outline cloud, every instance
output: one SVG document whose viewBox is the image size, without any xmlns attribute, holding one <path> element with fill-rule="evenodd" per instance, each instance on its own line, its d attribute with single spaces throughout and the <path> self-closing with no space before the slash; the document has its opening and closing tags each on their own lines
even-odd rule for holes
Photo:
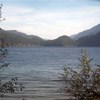
<svg viewBox="0 0 100 100">
<path fill-rule="evenodd" d="M 66 9 L 62 11 L 50 10 L 43 10 L 32 8 L 23 7 L 17 6 L 6 6 L 3 10 L 3 14 L 6 18 L 6 21 L 2 23 L 2 26 L 6 29 L 15 29 L 24 32 L 28 34 L 32 34 L 37 35 L 43 38 L 48 38 L 48 37 L 52 39 L 57 37 L 61 35 L 69 35 L 74 34 L 80 31 L 82 31 L 90 27 L 90 26 L 94 26 L 94 24 L 98 24 L 100 21 L 100 9 L 98 7 L 92 6 L 88 6 L 85 8 L 82 7 L 68 10 Z"/>
</svg>

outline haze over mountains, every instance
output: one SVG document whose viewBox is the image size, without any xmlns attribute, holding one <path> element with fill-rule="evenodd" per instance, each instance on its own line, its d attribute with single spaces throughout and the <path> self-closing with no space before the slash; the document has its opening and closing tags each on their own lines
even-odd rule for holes
<svg viewBox="0 0 100 100">
<path fill-rule="evenodd" d="M 0 29 L 0 38 L 4 40 L 8 46 L 18 46 L 19 47 L 20 46 L 25 47 L 23 46 L 27 47 L 26 46 L 30 47 L 34 46 L 32 47 L 37 46 L 74 46 L 75 44 L 74 39 L 73 41 L 70 37 L 66 36 L 62 36 L 54 40 L 45 40 L 37 36 L 33 35 L 27 35 L 23 33 L 19 32 L 15 30 L 6 31 L 2 29 Z"/>
<path fill-rule="evenodd" d="M 99 31 L 100 33 L 100 24 L 97 25 L 89 29 L 79 33 L 75 34 L 71 36 L 72 39 L 77 40 L 85 36 L 93 35 L 98 33 Z"/>
<path fill-rule="evenodd" d="M 76 41 L 78 47 L 79 46 L 86 46 L 99 47 L 100 45 L 100 24 L 97 25 L 89 29 L 79 33 L 73 36 L 72 38 Z"/>
<path fill-rule="evenodd" d="M 69 37 L 65 35 L 57 38 L 58 39 L 50 40 L 46 40 L 34 35 L 27 35 L 24 33 L 14 30 L 10 30 L 6 31 L 7 30 L 0 29 L 0 39 L 2 39 L 6 42 L 4 43 L 8 45 L 6 46 L 11 46 L 11 47 L 13 46 L 22 47 L 26 46 L 25 47 L 29 46 L 27 47 L 46 46 L 56 46 L 65 47 L 80 46 L 100 46 L 100 24 L 97 25 L 92 28 L 79 33 L 74 35 L 70 37 Z"/>
</svg>

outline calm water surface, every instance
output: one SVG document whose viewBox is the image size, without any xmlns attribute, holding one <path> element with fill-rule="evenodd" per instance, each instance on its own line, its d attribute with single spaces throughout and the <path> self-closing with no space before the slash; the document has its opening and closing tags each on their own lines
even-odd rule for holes
<svg viewBox="0 0 100 100">
<path fill-rule="evenodd" d="M 100 64 L 100 48 L 52 48 L 48 47 L 46 48 L 8 48 L 9 55 L 8 56 L 6 59 L 6 61 L 10 63 L 9 67 L 0 70 L 0 74 L 4 79 L 8 79 L 12 77 L 19 77 L 19 82 L 23 83 L 24 84 L 26 88 L 21 92 L 17 92 L 14 94 L 7 96 L 10 98 L 21 98 L 23 97 L 27 99 L 28 100 L 56 100 L 64 97 L 59 91 L 61 84 L 58 77 L 60 75 L 57 73 L 61 73 L 64 66 L 68 66 L 74 68 L 78 66 L 79 64 L 78 58 L 80 58 L 81 52 L 82 49 L 86 49 L 91 59 L 92 57 L 93 59 L 92 65 L 93 64 Z M 7 100 L 7 99 L 8 98 L 4 99 Z"/>
</svg>

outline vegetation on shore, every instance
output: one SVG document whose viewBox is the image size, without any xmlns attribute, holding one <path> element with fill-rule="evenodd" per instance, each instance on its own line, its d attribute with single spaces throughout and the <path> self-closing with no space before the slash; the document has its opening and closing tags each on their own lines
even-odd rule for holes
<svg viewBox="0 0 100 100">
<path fill-rule="evenodd" d="M 25 87 L 21 86 L 23 85 L 18 83 L 18 78 L 17 77 L 13 77 L 8 81 L 4 81 L 0 75 L 0 97 L 2 97 L 7 93 L 14 93 L 15 91 L 19 89 L 21 90 Z M 0 69 L 4 68 L 9 66 L 9 63 L 6 63 L 4 60 L 4 58 L 6 58 L 8 54 L 8 52 L 6 48 L 4 47 L 8 45 L 7 44 L 1 37 L 0 39 Z M 1 3 L 0 8 L 0 22 L 2 22 L 4 20 L 6 19 L 2 19 L 1 13 L 2 5 Z"/>
<path fill-rule="evenodd" d="M 100 100 L 100 65 L 96 65 L 96 67 L 92 67 L 90 63 L 92 59 L 89 59 L 88 55 L 87 55 L 86 51 L 82 51 L 81 58 L 79 59 L 80 61 L 80 68 L 79 68 L 76 70 L 73 69 L 68 67 L 64 68 L 64 72 L 65 73 L 61 74 L 61 78 L 64 82 L 64 89 L 65 93 L 69 93 L 71 96 L 75 98 L 75 100 Z"/>
<path fill-rule="evenodd" d="M 61 74 L 61 78 L 65 83 L 65 88 L 64 86 L 65 93 L 68 93 L 77 100 L 99 100 L 100 98 L 100 65 L 97 65 L 95 68 L 90 66 L 92 65 L 90 64 L 91 60 L 88 56 L 86 52 L 87 51 L 82 51 L 81 58 L 79 59 L 80 61 L 80 68 L 78 70 L 74 70 L 74 69 L 67 67 L 68 68 L 64 68 L 64 72 L 65 73 Z M 29 36 L 27 37 L 26 35 L 22 36 L 17 34 L 7 33 L 4 30 L 0 29 L 1 33 L 0 34 L 0 68 L 8 67 L 9 65 L 9 64 L 4 62 L 4 58 L 8 55 L 7 48 L 6 50 L 5 46 L 39 46 L 75 46 L 75 41 L 74 41 L 70 38 L 66 36 L 63 36 L 58 38 L 54 40 L 42 40 L 41 38 L 37 37 L 33 38 L 35 37 L 31 36 L 33 37 Z M 5 93 L 13 93 L 18 89 L 22 90 L 24 87 L 23 88 L 22 84 L 18 84 L 18 79 L 16 78 L 10 78 L 12 79 L 6 82 L 3 82 L 0 77 L 0 95 L 1 97 L 4 96 Z M 0 22 L 2 21 L 1 18 L 2 18 L 0 15 Z M 1 11 L 0 13 L 1 16 Z M 1 10 L 1 6 L 0 9 Z M 38 42 L 37 40 L 38 38 Z M 23 100 L 25 100 L 24 98 Z"/>
<path fill-rule="evenodd" d="M 17 90 L 20 89 L 18 90 L 22 90 L 24 87 L 22 84 L 18 83 L 18 78 L 17 77 L 13 77 L 8 81 L 3 81 L 1 77 L 0 78 L 0 97 L 2 97 L 6 94 L 4 93 L 13 93 Z M 8 55 L 8 52 L 4 45 L 5 43 L 1 38 L 0 43 L 0 69 L 3 68 L 10 66 L 9 65 L 9 63 L 4 62 L 4 58 Z"/>
</svg>

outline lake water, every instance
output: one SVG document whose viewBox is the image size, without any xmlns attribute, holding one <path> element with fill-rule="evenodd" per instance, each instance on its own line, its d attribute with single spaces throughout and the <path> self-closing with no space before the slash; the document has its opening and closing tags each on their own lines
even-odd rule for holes
<svg viewBox="0 0 100 100">
<path fill-rule="evenodd" d="M 27 100 L 57 100 L 67 98 L 67 97 L 60 93 L 59 89 L 61 86 L 61 82 L 60 82 L 58 77 L 60 72 L 61 74 L 62 72 L 64 67 L 67 66 L 74 68 L 78 66 L 79 65 L 79 61 L 78 58 L 80 58 L 81 52 L 82 49 L 86 49 L 88 53 L 90 58 L 93 58 L 93 60 L 92 64 L 100 64 L 100 48 L 65 48 L 55 47 L 57 48 L 52 47 L 48 47 L 44 48 L 45 47 L 41 48 L 8 48 L 9 55 L 8 56 L 5 61 L 10 63 L 9 67 L 1 69 L 0 72 L 0 76 L 4 79 L 9 79 L 12 77 L 18 77 L 20 83 L 24 84 L 25 88 L 23 91 L 19 91 L 14 94 L 7 94 L 7 97 L 2 99 L 3 100 L 12 100 L 16 99 L 17 100 L 22 100 L 22 98 L 25 98 Z"/>
</svg>

